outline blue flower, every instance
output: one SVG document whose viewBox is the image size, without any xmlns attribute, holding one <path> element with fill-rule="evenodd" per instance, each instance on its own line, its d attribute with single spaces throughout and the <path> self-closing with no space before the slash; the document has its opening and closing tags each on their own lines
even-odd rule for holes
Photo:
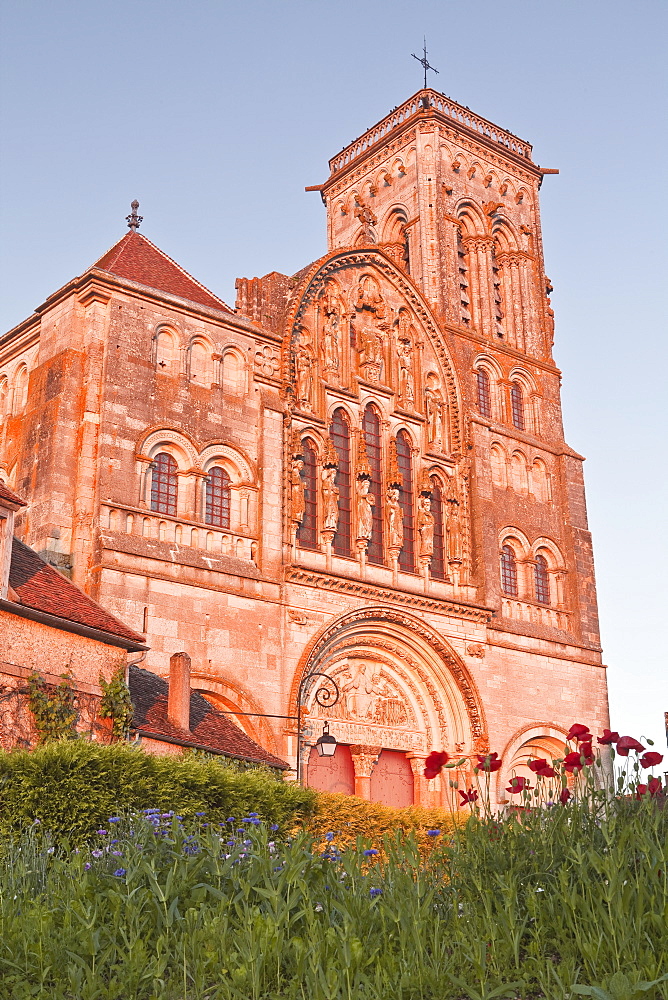
<svg viewBox="0 0 668 1000">
<path fill-rule="evenodd" d="M 250 818 L 257 818 L 259 815 L 259 813 L 255 812 L 251 812 L 248 814 Z"/>
<path fill-rule="evenodd" d="M 198 817 L 202 817 L 206 815 L 206 812 L 204 811 L 199 811 L 201 812 L 196 812 L 194 815 Z"/>
<path fill-rule="evenodd" d="M 119 839 L 117 838 L 110 840 L 110 844 L 113 845 L 119 843 Z"/>
<path fill-rule="evenodd" d="M 91 852 L 91 856 L 95 858 L 101 858 L 104 852 L 101 850 L 94 850 L 92 851 Z"/>
<path fill-rule="evenodd" d="M 121 817 L 115 816 L 113 817 L 109 817 L 108 820 L 109 823 L 117 823 L 121 822 Z"/>
<path fill-rule="evenodd" d="M 117 856 L 118 857 L 122 856 L 122 852 L 118 851 L 115 851 L 111 852 L 113 856 Z"/>
<path fill-rule="evenodd" d="M 91 863 L 88 863 L 88 862 L 84 864 L 84 871 L 90 870 L 91 866 L 92 867 Z"/>
<path fill-rule="evenodd" d="M 100 829 L 96 831 L 98 835 L 107 835 L 107 831 L 103 829 Z"/>
<path fill-rule="evenodd" d="M 325 839 L 330 842 L 334 839 L 334 832 L 332 831 L 328 831 L 325 835 Z"/>
<path fill-rule="evenodd" d="M 369 891 L 370 896 L 372 899 L 377 897 L 382 894 L 383 890 L 379 888 L 371 888 Z"/>
<path fill-rule="evenodd" d="M 440 835 L 442 830 L 438 829 L 432 829 L 426 831 L 428 836 L 435 837 Z"/>
<path fill-rule="evenodd" d="M 114 873 L 114 876 L 118 877 L 122 877 L 126 875 L 126 869 L 122 868 L 118 868 Z"/>
<path fill-rule="evenodd" d="M 377 855 L 379 853 L 377 849 L 367 849 L 363 852 L 364 856 L 365 856 L 369 857 Z"/>
<path fill-rule="evenodd" d="M 277 831 L 279 829 L 279 825 L 274 823 L 270 825 L 269 829 L 273 832 Z"/>
<path fill-rule="evenodd" d="M 231 823 L 235 822 L 235 817 L 232 816 L 227 818 L 226 822 Z"/>
</svg>

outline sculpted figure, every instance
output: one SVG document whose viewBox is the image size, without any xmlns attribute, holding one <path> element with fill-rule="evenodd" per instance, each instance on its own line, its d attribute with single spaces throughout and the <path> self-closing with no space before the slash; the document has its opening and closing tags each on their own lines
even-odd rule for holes
<svg viewBox="0 0 668 1000">
<path fill-rule="evenodd" d="M 363 366 L 368 364 L 381 366 L 383 359 L 383 338 L 380 331 L 372 327 L 367 327 L 361 330 L 360 339 L 361 339 L 360 354 L 360 364 Z"/>
<path fill-rule="evenodd" d="M 330 283 L 327 287 L 322 299 L 323 311 L 326 317 L 323 331 L 324 353 L 324 365 L 326 371 L 338 372 L 340 364 L 339 345 L 339 334 L 342 326 L 343 308 L 341 301 L 335 286 Z"/>
<path fill-rule="evenodd" d="M 290 514 L 292 522 L 298 525 L 301 524 L 305 510 L 305 485 L 301 474 L 305 464 L 301 458 L 295 458 L 292 463 L 291 476 L 291 507 Z"/>
<path fill-rule="evenodd" d="M 329 531 L 336 531 L 338 523 L 339 513 L 339 490 L 335 483 L 336 476 L 338 471 L 336 467 L 328 466 L 322 469 L 323 526 L 323 529 Z"/>
<path fill-rule="evenodd" d="M 375 278 L 367 274 L 359 280 L 357 298 L 355 305 L 357 311 L 367 310 L 373 312 L 378 320 L 385 319 L 385 306 L 379 285 Z"/>
<path fill-rule="evenodd" d="M 314 358 L 306 336 L 302 333 L 298 335 L 295 353 L 296 386 L 298 401 L 302 403 L 311 404 L 313 392 L 313 380 Z"/>
<path fill-rule="evenodd" d="M 440 444 L 443 440 L 443 426 L 444 404 L 443 397 L 440 389 L 432 383 L 427 385 L 425 392 L 425 401 L 427 418 L 428 434 L 428 439 L 430 444 Z"/>
<path fill-rule="evenodd" d="M 432 556 L 434 549 L 434 517 L 431 511 L 431 499 L 428 495 L 420 498 L 417 519 L 417 527 L 420 539 L 419 552 L 419 556 Z"/>
<path fill-rule="evenodd" d="M 390 487 L 387 492 L 387 498 L 386 513 L 388 546 L 391 550 L 393 548 L 400 549 L 403 544 L 403 512 L 399 502 L 400 490 L 395 487 Z"/>
<path fill-rule="evenodd" d="M 363 478 L 357 480 L 357 538 L 369 540 L 371 537 L 373 529 L 373 508 L 375 504 L 375 498 L 369 493 L 370 487 L 369 479 Z"/>
<path fill-rule="evenodd" d="M 399 400 L 400 404 L 411 409 L 414 407 L 415 397 L 413 366 L 413 347 L 410 338 L 406 337 L 399 340 L 398 347 L 399 373 Z"/>
<path fill-rule="evenodd" d="M 448 515 L 446 529 L 446 548 L 448 560 L 453 561 L 461 560 L 461 513 L 459 501 L 454 498 L 449 498 L 448 505 Z"/>
</svg>

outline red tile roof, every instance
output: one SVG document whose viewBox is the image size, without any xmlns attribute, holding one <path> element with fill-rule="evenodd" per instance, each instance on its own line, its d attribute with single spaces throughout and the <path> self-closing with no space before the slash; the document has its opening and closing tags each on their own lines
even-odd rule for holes
<svg viewBox="0 0 668 1000">
<path fill-rule="evenodd" d="M 59 617 L 71 622 L 111 634 L 134 645 L 139 644 L 144 649 L 144 639 L 102 608 L 59 572 L 42 560 L 38 554 L 14 537 L 9 579 L 9 585 L 15 593 L 20 604 L 36 611 Z"/>
<path fill-rule="evenodd" d="M 122 278 L 180 297 L 207 307 L 228 312 L 233 312 L 229 307 L 147 239 L 135 231 L 130 231 L 99 259 L 93 266 Z"/>
<path fill-rule="evenodd" d="M 288 765 L 255 742 L 225 715 L 215 710 L 202 694 L 193 690 L 190 700 L 190 730 L 185 730 L 172 724 L 167 717 L 168 683 L 157 675 L 136 665 L 129 665 L 129 685 L 135 713 L 133 726 L 143 734 L 158 741 L 163 738 L 180 745 L 216 752 L 229 757 L 257 762 L 273 768 L 287 769 Z"/>
<path fill-rule="evenodd" d="M 0 501 L 4 501 L 17 506 L 27 506 L 26 502 L 0 481 Z"/>
</svg>

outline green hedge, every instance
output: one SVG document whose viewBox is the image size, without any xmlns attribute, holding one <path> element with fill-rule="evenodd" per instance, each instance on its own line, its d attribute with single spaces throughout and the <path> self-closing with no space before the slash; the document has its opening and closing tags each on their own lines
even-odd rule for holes
<svg viewBox="0 0 668 1000">
<path fill-rule="evenodd" d="M 187 818 L 204 811 L 211 822 L 223 821 L 229 816 L 241 818 L 253 810 L 262 819 L 286 829 L 313 811 L 315 798 L 314 792 L 285 782 L 265 770 L 238 771 L 217 758 L 202 759 L 191 755 L 172 757 L 153 756 L 123 743 L 103 745 L 77 740 L 49 744 L 30 752 L 21 750 L 0 754 L 0 837 L 9 835 L 36 821 L 57 841 L 66 837 L 72 844 L 83 842 L 111 816 L 128 809 L 157 808 L 171 810 Z"/>
</svg>

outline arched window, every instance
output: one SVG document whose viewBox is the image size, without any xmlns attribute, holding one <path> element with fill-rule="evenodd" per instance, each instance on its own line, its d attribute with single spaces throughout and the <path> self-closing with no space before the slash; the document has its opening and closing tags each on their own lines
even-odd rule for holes
<svg viewBox="0 0 668 1000">
<path fill-rule="evenodd" d="M 203 341 L 197 340 L 191 343 L 189 353 L 189 374 L 191 379 L 205 385 L 211 378 L 207 378 L 209 366 L 209 351 L 206 344 Z"/>
<path fill-rule="evenodd" d="M 413 494 L 411 459 L 411 443 L 406 431 L 400 430 L 396 438 L 397 462 L 402 480 L 399 500 L 403 513 L 403 543 L 398 562 L 401 569 L 407 572 L 414 572 L 415 567 L 414 554 L 414 527 Z"/>
<path fill-rule="evenodd" d="M 224 392 L 233 395 L 241 395 L 244 387 L 244 368 L 243 361 L 235 351 L 227 351 L 222 357 L 221 374 L 222 388 Z"/>
<path fill-rule="evenodd" d="M 516 560 L 514 550 L 508 545 L 504 545 L 501 554 L 501 584 L 503 592 L 509 596 L 517 597 L 518 593 Z"/>
<path fill-rule="evenodd" d="M 297 539 L 301 547 L 311 549 L 318 549 L 317 500 L 317 457 L 315 449 L 309 441 L 302 441 L 302 448 L 304 463 L 302 474 L 303 481 L 305 486 L 304 499 L 305 508 L 303 517 L 297 532 Z"/>
<path fill-rule="evenodd" d="M 511 385 L 510 393 L 512 421 L 515 428 L 519 430 L 525 430 L 524 406 L 522 385 L 515 380 Z"/>
<path fill-rule="evenodd" d="M 334 412 L 330 427 L 330 437 L 338 456 L 339 462 L 336 483 L 339 490 L 339 516 L 337 528 L 333 543 L 333 550 L 335 554 L 346 557 L 351 556 L 352 552 L 352 518 L 351 483 L 350 428 L 343 409 L 339 408 Z"/>
<path fill-rule="evenodd" d="M 178 479 L 177 474 L 177 463 L 169 453 L 161 452 L 153 460 L 153 465 L 151 487 L 151 510 L 172 516 L 176 516 L 177 512 Z"/>
<path fill-rule="evenodd" d="M 369 562 L 382 565 L 384 561 L 383 546 L 383 517 L 382 494 L 382 451 L 379 416 L 370 403 L 364 411 L 363 422 L 363 431 L 367 454 L 371 471 L 370 493 L 374 498 L 372 535 L 367 548 L 367 557 Z"/>
<path fill-rule="evenodd" d="M 550 586 L 547 559 L 540 554 L 536 556 L 534 568 L 535 595 L 536 601 L 545 604 L 550 604 Z"/>
<path fill-rule="evenodd" d="M 7 377 L 4 374 L 0 379 L 0 417 L 4 416 L 7 411 L 7 401 L 9 386 Z"/>
<path fill-rule="evenodd" d="M 155 362 L 157 370 L 166 373 L 174 373 L 175 363 L 177 356 L 177 347 L 175 338 L 171 331 L 163 329 L 157 332 L 155 339 Z"/>
<path fill-rule="evenodd" d="M 15 414 L 21 413 L 26 405 L 28 390 L 28 368 L 23 364 L 16 372 L 14 390 L 14 402 L 13 409 Z"/>
<path fill-rule="evenodd" d="M 230 477 L 225 468 L 219 466 L 215 466 L 209 469 L 205 484 L 205 523 L 225 529 L 230 527 L 230 503 L 231 499 L 230 486 Z"/>
<path fill-rule="evenodd" d="M 501 487 L 505 487 L 505 462 L 503 453 L 498 445 L 491 445 L 491 463 L 492 481 L 494 485 Z"/>
<path fill-rule="evenodd" d="M 430 575 L 436 579 L 445 580 L 447 576 L 445 569 L 444 553 L 445 539 L 443 509 L 443 499 L 441 485 L 437 477 L 431 477 L 432 489 L 432 502 L 431 509 L 434 519 L 434 548 L 430 568 Z"/>
<path fill-rule="evenodd" d="M 478 409 L 481 415 L 489 419 L 492 415 L 491 401 L 490 382 L 488 372 L 481 368 L 476 370 Z"/>
</svg>

